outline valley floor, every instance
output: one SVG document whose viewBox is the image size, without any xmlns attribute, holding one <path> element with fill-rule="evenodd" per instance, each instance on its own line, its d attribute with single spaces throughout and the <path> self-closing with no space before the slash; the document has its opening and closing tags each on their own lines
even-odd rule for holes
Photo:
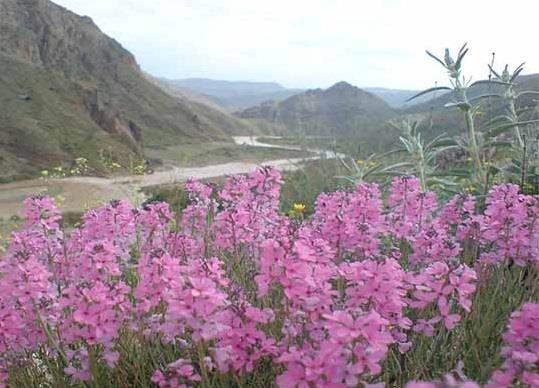
<svg viewBox="0 0 539 388">
<path fill-rule="evenodd" d="M 0 185 L 0 219 L 6 219 L 19 214 L 24 198 L 42 192 L 52 196 L 61 196 L 61 208 L 63 212 L 79 212 L 113 199 L 129 199 L 135 202 L 144 200 L 140 188 L 184 182 L 191 178 L 203 180 L 227 175 L 247 173 L 262 165 L 272 166 L 282 171 L 296 170 L 306 161 L 320 158 L 323 153 L 319 150 L 302 150 L 300 147 L 262 143 L 257 137 L 239 136 L 234 138 L 237 147 L 222 144 L 208 145 L 203 149 L 186 155 L 187 149 L 179 150 L 170 149 L 150 152 L 150 156 L 163 158 L 164 167 L 152 174 L 104 178 L 98 177 L 84 177 L 80 176 L 45 180 L 39 179 L 15 182 Z M 207 160 L 215 161 L 215 159 L 223 161 L 234 158 L 238 161 L 222 162 L 206 165 Z M 188 164 L 181 160 L 177 155 L 184 155 L 190 159 Z M 330 153 L 325 153 L 325 157 L 335 157 Z M 198 166 L 191 166 L 196 162 Z"/>
</svg>

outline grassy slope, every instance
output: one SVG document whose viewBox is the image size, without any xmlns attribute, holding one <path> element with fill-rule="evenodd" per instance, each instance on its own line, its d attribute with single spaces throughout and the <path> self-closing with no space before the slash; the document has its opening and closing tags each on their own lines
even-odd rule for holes
<svg viewBox="0 0 539 388">
<path fill-rule="evenodd" d="M 113 107 L 124 120 L 131 120 L 139 126 L 142 132 L 144 147 L 168 146 L 182 144 L 197 144 L 208 141 L 229 141 L 229 134 L 241 134 L 252 133 L 253 126 L 199 103 L 192 103 L 174 98 L 161 89 L 130 71 L 123 71 L 115 83 L 108 80 L 91 80 L 81 84 L 69 80 L 59 75 L 0 54 L 0 118 L 0 147 L 3 151 L 0 157 L 1 176 L 6 180 L 23 178 L 34 175 L 42 168 L 67 163 L 79 156 L 87 157 L 95 169 L 99 170 L 98 155 L 101 149 L 112 150 L 119 162 L 125 161 L 133 151 L 128 142 L 115 134 L 108 134 L 92 120 L 83 102 L 89 91 L 97 87 L 100 104 L 106 107 Z M 21 99 L 24 94 L 29 100 Z"/>
<path fill-rule="evenodd" d="M 132 151 L 118 139 L 112 138 L 94 123 L 87 114 L 82 114 L 82 108 L 79 103 L 83 92 L 79 86 L 57 75 L 0 55 L 0 147 L 3 151 L 0 155 L 0 177 L 22 178 L 36 173 L 43 166 L 56 164 L 73 157 L 84 156 L 94 161 L 99 148 L 112 148 L 119 157 L 124 157 Z M 22 94 L 31 97 L 28 101 L 21 99 Z"/>
<path fill-rule="evenodd" d="M 82 103 L 85 92 L 81 86 L 58 75 L 6 57 L 0 57 L 0 103 L 1 126 L 0 145 L 5 151 L 0 160 L 3 176 L 23 177 L 27 175 L 33 175 L 43 167 L 65 163 L 79 156 L 85 156 L 99 170 L 98 157 L 100 149 L 111 149 L 120 162 L 134 151 L 119 137 L 106 132 L 93 121 Z M 202 122 L 196 127 L 196 113 L 152 85 L 139 82 L 132 74 L 126 73 L 118 86 L 104 82 L 97 84 L 103 104 L 121 108 L 118 113 L 141 126 L 144 144 L 149 146 L 185 143 L 199 143 L 203 139 L 227 139 L 227 134 L 213 130 L 210 123 Z M 30 100 L 21 99 L 22 94 L 29 96 Z"/>
</svg>

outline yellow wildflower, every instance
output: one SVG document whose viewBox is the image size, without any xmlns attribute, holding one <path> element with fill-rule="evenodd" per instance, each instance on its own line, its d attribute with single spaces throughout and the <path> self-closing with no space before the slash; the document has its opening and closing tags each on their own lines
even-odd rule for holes
<svg viewBox="0 0 539 388">
<path fill-rule="evenodd" d="M 302 203 L 294 203 L 293 207 L 293 211 L 299 213 L 303 213 L 305 209 L 305 205 Z"/>
<path fill-rule="evenodd" d="M 66 198 L 60 194 L 58 194 L 55 198 L 56 203 L 59 205 L 63 204 L 65 202 Z"/>
</svg>

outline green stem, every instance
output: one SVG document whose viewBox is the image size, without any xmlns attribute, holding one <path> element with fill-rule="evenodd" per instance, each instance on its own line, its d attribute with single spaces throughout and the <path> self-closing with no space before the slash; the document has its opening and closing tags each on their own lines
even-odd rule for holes
<svg viewBox="0 0 539 388">
<path fill-rule="evenodd" d="M 204 346 L 202 342 L 201 342 L 197 344 L 197 349 L 199 365 L 202 377 L 202 381 L 200 382 L 200 386 L 202 387 L 207 386 L 208 382 L 208 374 L 206 366 L 204 363 L 204 356 L 205 352 L 204 350 Z"/>
<path fill-rule="evenodd" d="M 420 181 L 422 193 L 427 191 L 427 184 L 426 180 L 425 167 L 423 163 L 420 163 L 418 168 L 420 176 Z"/>
<path fill-rule="evenodd" d="M 63 350 L 63 349 L 53 336 L 48 325 L 44 321 L 37 307 L 34 302 L 34 307 L 36 316 L 40 325 L 44 332 L 48 341 L 50 347 L 55 349 L 58 353 L 64 365 L 67 365 L 67 358 Z"/>
<path fill-rule="evenodd" d="M 518 123 L 518 116 L 516 112 L 516 110 L 514 98 L 508 98 L 508 103 L 511 116 L 514 125 L 514 136 L 518 144 L 521 149 L 524 147 L 524 142 L 520 132 L 520 128 L 519 127 L 516 123 Z"/>
<path fill-rule="evenodd" d="M 464 116 L 466 125 L 470 139 L 470 153 L 474 163 L 476 176 L 481 186 L 486 186 L 486 177 L 480 155 L 480 151 L 478 146 L 474 120 L 470 109 L 471 109 L 466 93 L 466 89 L 462 85 L 460 78 L 456 78 L 455 91 L 460 101 L 465 106 L 464 111 Z"/>
<path fill-rule="evenodd" d="M 486 175 L 483 164 L 481 160 L 480 151 L 477 143 L 477 139 L 473 117 L 470 111 L 466 109 L 465 114 L 466 125 L 468 129 L 470 140 L 470 153 L 474 163 L 475 167 L 476 176 L 479 184 L 484 187 L 486 186 Z"/>
<path fill-rule="evenodd" d="M 91 386 L 95 388 L 99 388 L 100 386 L 98 382 L 99 372 L 98 363 L 95 352 L 95 348 L 91 345 L 88 350 L 89 360 L 90 366 L 90 370 L 92 377 L 92 379 Z"/>
</svg>

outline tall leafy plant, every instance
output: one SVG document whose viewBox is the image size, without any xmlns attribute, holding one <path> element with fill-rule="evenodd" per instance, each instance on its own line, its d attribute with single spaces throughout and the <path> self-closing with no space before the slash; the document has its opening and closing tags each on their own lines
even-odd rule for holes
<svg viewBox="0 0 539 388">
<path fill-rule="evenodd" d="M 447 178 L 448 174 L 439 171 L 437 167 L 437 157 L 442 153 L 458 147 L 455 142 L 442 134 L 427 142 L 422 138 L 418 121 L 406 121 L 389 123 L 401 132 L 400 140 L 401 146 L 391 151 L 381 154 L 373 154 L 364 160 L 358 160 L 341 158 L 341 162 L 350 175 L 338 177 L 349 180 L 355 184 L 372 180 L 378 180 L 396 176 L 413 175 L 419 177 L 421 191 L 425 191 L 436 187 L 452 191 L 451 189 L 456 184 Z M 404 157 L 393 158 L 398 154 L 404 154 Z M 393 164 L 391 159 L 397 159 Z"/>
<path fill-rule="evenodd" d="M 427 50 L 426 53 L 441 65 L 447 71 L 451 87 L 447 86 L 437 86 L 423 91 L 411 97 L 407 101 L 413 100 L 419 97 L 433 92 L 445 90 L 453 92 L 454 100 L 445 105 L 447 107 L 453 107 L 459 109 L 462 113 L 467 128 L 468 138 L 460 144 L 469 152 L 474 168 L 474 180 L 483 187 L 487 187 L 487 172 L 481 156 L 481 148 L 482 138 L 478 132 L 475 125 L 475 117 L 479 110 L 479 105 L 472 103 L 476 100 L 468 98 L 468 91 L 470 84 L 470 79 L 465 77 L 462 72 L 462 63 L 469 49 L 465 43 L 459 51 L 455 61 L 447 48 L 443 60 Z"/>
<path fill-rule="evenodd" d="M 498 72 L 489 64 L 490 72 L 496 77 L 491 80 L 479 82 L 486 83 L 494 83 L 498 85 L 500 90 L 498 93 L 489 94 L 488 97 L 499 99 L 503 102 L 503 111 L 489 121 L 488 125 L 489 129 L 488 136 L 493 137 L 503 136 L 507 133 L 511 132 L 511 151 L 509 161 L 503 165 L 501 169 L 503 173 L 513 180 L 518 180 L 523 189 L 527 184 L 529 172 L 533 178 L 536 153 L 535 149 L 537 134 L 533 124 L 539 123 L 539 119 L 523 120 L 521 117 L 524 113 L 535 107 L 529 107 L 519 108 L 519 99 L 526 95 L 539 95 L 538 91 L 518 91 L 516 87 L 516 82 L 517 78 L 522 72 L 524 68 L 524 62 L 512 72 L 510 72 L 507 64 L 502 72 Z"/>
<path fill-rule="evenodd" d="M 440 173 L 437 168 L 436 162 L 437 158 L 441 153 L 446 152 L 458 146 L 454 142 L 443 134 L 436 137 L 429 142 L 425 142 L 420 133 L 418 121 L 404 121 L 402 122 L 395 122 L 391 124 L 401 130 L 402 135 L 399 137 L 401 144 L 399 151 L 406 153 L 405 161 L 384 167 L 382 172 L 391 175 L 416 175 L 420 181 L 420 187 L 424 191 L 430 188 L 439 187 L 445 189 L 449 189 L 455 185 L 454 182 L 444 178 L 445 174 Z"/>
<path fill-rule="evenodd" d="M 522 133 L 521 128 L 526 125 L 538 122 L 539 120 L 530 120 L 524 121 L 519 118 L 523 110 L 518 108 L 517 100 L 524 95 L 539 95 L 539 92 L 533 91 L 517 91 L 515 81 L 524 69 L 524 62 L 511 73 L 508 69 L 507 64 L 502 72 L 498 72 L 489 64 L 490 71 L 496 77 L 490 80 L 477 82 L 474 84 L 485 83 L 493 83 L 501 86 L 501 92 L 480 96 L 483 97 L 492 97 L 501 99 L 504 104 L 504 111 L 489 121 L 490 128 L 489 135 L 495 136 L 511 130 L 513 134 L 512 139 L 514 146 L 522 149 L 524 146 L 524 139 Z"/>
</svg>

